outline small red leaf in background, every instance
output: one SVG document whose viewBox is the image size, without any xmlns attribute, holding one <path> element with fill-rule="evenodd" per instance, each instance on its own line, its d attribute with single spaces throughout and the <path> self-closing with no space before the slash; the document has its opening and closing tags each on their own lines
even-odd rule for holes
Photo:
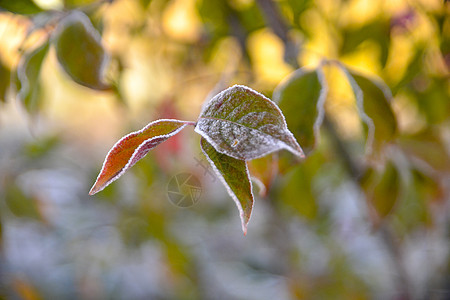
<svg viewBox="0 0 450 300">
<path fill-rule="evenodd" d="M 186 122 L 177 120 L 164 119 L 152 122 L 139 131 L 133 132 L 125 136 L 116 143 L 109 152 L 106 157 L 101 171 L 94 185 L 88 194 L 92 195 L 100 191 L 112 182 L 119 178 L 122 174 L 147 154 L 147 153 L 158 145 L 177 133 L 186 126 L 190 122 Z"/>
</svg>

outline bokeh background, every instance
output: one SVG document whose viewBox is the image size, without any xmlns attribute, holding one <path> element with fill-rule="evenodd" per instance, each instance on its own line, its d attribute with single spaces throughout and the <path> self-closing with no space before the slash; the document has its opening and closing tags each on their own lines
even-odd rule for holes
<svg viewBox="0 0 450 300">
<path fill-rule="evenodd" d="M 91 1 L 87 0 L 0 0 L 0 282 L 0 295 L 6 299 L 450 299 L 449 253 L 450 129 L 450 2 L 441 0 L 150 0 Z M 358 114 L 349 82 L 332 64 L 323 68 L 330 88 L 325 105 L 329 123 L 321 129 L 320 142 L 304 161 L 296 163 L 284 152 L 252 166 L 267 185 L 266 193 L 254 183 L 255 205 L 246 237 L 242 234 L 238 211 L 222 185 L 208 172 L 207 163 L 199 148 L 199 137 L 190 127 L 154 150 L 117 181 L 95 196 L 87 196 L 109 149 L 122 136 L 162 117 L 195 121 L 205 100 L 232 84 L 244 84 L 270 97 L 280 82 L 299 67 L 315 68 L 322 62 L 338 61 L 363 74 L 383 80 L 392 91 L 391 108 L 395 117 L 396 136 L 373 153 L 364 150 L 366 129 Z M 101 42 L 109 58 L 103 79 L 112 86 L 106 90 L 88 88 L 75 82 L 61 67 L 53 44 L 35 74 L 32 99 L 18 96 L 17 69 L 23 59 L 51 36 L 60 19 L 73 9 L 85 13 L 101 36 Z M 167 185 L 172 177 L 184 171 L 195 175 L 202 183 L 202 195 L 196 204 L 185 209 L 172 205 L 167 196 Z M 370 180 L 360 181 L 348 169 L 355 163 L 370 171 Z"/>
</svg>

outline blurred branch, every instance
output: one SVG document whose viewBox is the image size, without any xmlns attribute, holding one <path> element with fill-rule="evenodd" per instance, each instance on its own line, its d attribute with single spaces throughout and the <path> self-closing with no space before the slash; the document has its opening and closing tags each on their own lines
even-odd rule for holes
<svg viewBox="0 0 450 300">
<path fill-rule="evenodd" d="M 281 16 L 278 8 L 272 0 L 256 0 L 265 17 L 266 23 L 273 31 L 283 42 L 285 46 L 284 60 L 289 64 L 295 68 L 299 68 L 299 65 L 297 61 L 297 55 L 300 49 L 299 45 L 290 39 L 288 33 L 290 29 L 288 25 Z"/>
<path fill-rule="evenodd" d="M 398 274 L 398 284 L 400 288 L 400 295 L 399 299 L 412 299 L 409 291 L 410 291 L 408 280 L 408 276 L 403 263 L 401 254 L 400 247 L 395 239 L 393 234 L 390 228 L 385 225 L 379 227 L 379 232 L 384 243 L 388 249 L 390 255 L 393 263 Z"/>
<path fill-rule="evenodd" d="M 361 166 L 353 159 L 344 143 L 337 132 L 334 126 L 330 120 L 326 112 L 323 119 L 323 123 L 333 142 L 334 143 L 340 158 L 342 161 L 348 173 L 353 180 L 359 185 L 361 179 L 363 174 L 363 170 Z"/>
<path fill-rule="evenodd" d="M 295 68 L 299 67 L 297 60 L 297 56 L 299 49 L 288 37 L 289 27 L 281 16 L 275 4 L 272 0 L 257 0 L 258 5 L 264 13 L 268 25 L 278 37 L 282 40 L 285 45 L 285 61 Z M 360 187 L 362 176 L 364 173 L 364 169 L 353 157 L 331 121 L 325 112 L 323 119 L 323 123 L 330 136 L 345 167 L 351 179 Z M 399 299 L 411 299 L 409 292 L 408 276 L 402 263 L 400 247 L 395 241 L 392 233 L 385 224 L 379 230 L 381 238 L 386 246 L 398 275 L 399 279 L 398 288 L 401 295 Z M 324 60 L 322 65 L 327 64 L 327 60 Z"/>
<path fill-rule="evenodd" d="M 250 56 L 247 47 L 246 43 L 248 34 L 245 29 L 240 22 L 239 19 L 234 10 L 230 9 L 230 12 L 228 20 L 230 25 L 231 31 L 231 35 L 235 37 L 237 40 L 242 50 L 242 52 L 245 58 L 249 63 L 250 61 Z"/>
<path fill-rule="evenodd" d="M 257 0 L 257 2 L 264 14 L 269 27 L 271 27 L 275 34 L 280 37 L 286 45 L 288 41 L 287 31 L 288 33 L 288 26 L 280 16 L 278 10 L 278 9 L 272 0 Z"/>
<path fill-rule="evenodd" d="M 400 248 L 390 228 L 384 222 L 378 229 L 381 239 L 386 247 L 398 276 L 398 287 L 401 299 L 407 300 L 412 298 L 411 297 L 409 290 L 408 276 L 403 264 Z M 361 186 L 361 180 L 364 173 L 364 168 L 353 158 L 344 142 L 339 135 L 326 113 L 325 114 L 323 123 L 333 142 L 337 150 L 339 157 L 342 161 L 351 179 L 359 186 Z M 369 210 L 370 209 L 369 205 L 366 201 Z M 371 224 L 375 227 L 377 225 Z"/>
</svg>

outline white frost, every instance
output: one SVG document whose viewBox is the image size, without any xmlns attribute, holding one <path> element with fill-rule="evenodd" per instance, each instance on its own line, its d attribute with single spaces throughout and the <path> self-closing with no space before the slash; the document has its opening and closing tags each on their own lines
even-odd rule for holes
<svg viewBox="0 0 450 300">
<path fill-rule="evenodd" d="M 194 130 L 201 135 L 219 152 L 240 160 L 249 160 L 258 158 L 279 150 L 285 149 L 300 157 L 304 157 L 303 151 L 288 128 L 284 117 L 281 111 L 275 103 L 263 95 L 245 86 L 235 85 L 221 92 L 211 99 L 209 103 L 204 108 L 198 120 Z M 251 106 L 254 102 L 248 101 L 236 102 L 233 94 L 236 90 L 241 92 L 246 91 L 257 97 L 257 101 L 267 110 L 255 111 L 251 111 Z M 227 109 L 231 110 L 223 118 L 222 114 L 228 110 Z M 237 120 L 234 120 L 244 112 L 247 112 Z"/>
<path fill-rule="evenodd" d="M 103 163 L 102 168 L 94 184 L 89 193 L 91 195 L 92 195 L 102 190 L 111 183 L 116 180 L 121 176 L 139 160 L 147 154 L 149 150 L 153 149 L 156 145 L 152 147 L 148 147 L 151 142 L 159 139 L 166 140 L 170 137 L 176 134 L 188 125 L 189 122 L 171 119 L 160 119 L 150 123 L 140 130 L 130 133 L 123 137 L 117 142 L 114 145 L 109 151 Z M 120 147 L 120 144 L 129 137 L 140 134 L 156 123 L 164 121 L 169 121 L 175 123 L 180 123 L 185 124 L 175 130 L 167 134 L 155 136 L 146 140 L 137 147 L 130 158 L 125 166 L 115 176 L 110 179 L 103 185 L 94 189 L 103 172 L 106 167 L 106 164 L 111 153 L 118 147 Z M 150 148 L 144 153 L 141 152 L 144 147 Z"/>
</svg>

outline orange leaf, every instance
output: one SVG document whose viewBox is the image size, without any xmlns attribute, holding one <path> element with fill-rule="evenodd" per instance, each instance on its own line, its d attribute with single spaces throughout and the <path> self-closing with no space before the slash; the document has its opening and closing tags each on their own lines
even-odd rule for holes
<svg viewBox="0 0 450 300">
<path fill-rule="evenodd" d="M 162 119 L 150 123 L 142 129 L 138 131 L 130 133 L 119 140 L 110 150 L 106 157 L 99 175 L 89 194 L 92 195 L 102 190 L 111 183 L 117 179 L 137 162 L 144 157 L 147 153 L 158 145 L 177 133 L 183 129 L 187 125 L 192 123 L 190 122 L 167 119 Z"/>
</svg>

